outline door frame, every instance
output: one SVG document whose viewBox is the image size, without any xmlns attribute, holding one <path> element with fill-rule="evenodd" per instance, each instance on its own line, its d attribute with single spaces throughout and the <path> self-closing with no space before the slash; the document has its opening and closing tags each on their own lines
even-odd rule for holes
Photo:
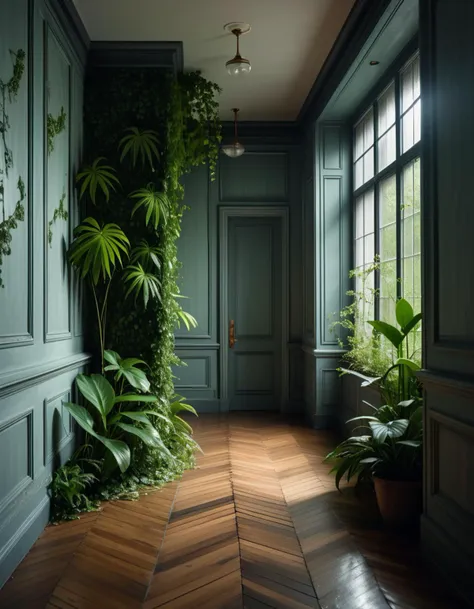
<svg viewBox="0 0 474 609">
<path fill-rule="evenodd" d="M 288 353 L 289 329 L 289 208 L 284 206 L 251 206 L 220 206 L 219 211 L 219 273 L 220 357 L 220 391 L 221 411 L 229 411 L 228 384 L 228 359 L 229 355 L 228 336 L 228 238 L 229 220 L 236 217 L 249 218 L 281 218 L 282 280 L 282 316 L 281 349 L 282 387 L 280 405 L 280 412 L 284 412 L 288 399 L 289 358 Z"/>
</svg>

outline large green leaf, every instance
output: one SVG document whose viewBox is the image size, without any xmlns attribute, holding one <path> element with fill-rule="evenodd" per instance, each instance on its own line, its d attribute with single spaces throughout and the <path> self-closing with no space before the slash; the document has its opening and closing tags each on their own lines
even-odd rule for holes
<svg viewBox="0 0 474 609">
<path fill-rule="evenodd" d="M 75 229 L 75 238 L 69 250 L 68 255 L 71 263 L 80 271 L 82 278 L 90 276 L 94 284 L 98 283 L 100 276 L 105 280 L 111 276 L 117 265 L 122 266 L 122 255 L 128 256 L 130 242 L 118 225 L 114 224 L 108 224 L 101 226 L 94 218 L 90 217 Z"/>
<path fill-rule="evenodd" d="M 383 335 L 397 348 L 399 347 L 405 336 L 394 326 L 385 322 L 379 320 L 367 321 L 375 330 Z"/>
<path fill-rule="evenodd" d="M 372 421 L 369 423 L 375 440 L 380 443 L 385 442 L 387 438 L 398 438 L 403 436 L 407 429 L 410 421 L 406 419 L 399 419 L 397 420 L 389 421 L 385 423 L 380 421 Z"/>
<path fill-rule="evenodd" d="M 108 449 L 113 456 L 122 473 L 126 471 L 130 465 L 131 457 L 130 449 L 126 443 L 121 440 L 111 439 L 100 436 L 96 436 Z"/>
<path fill-rule="evenodd" d="M 79 390 L 84 397 L 97 409 L 100 414 L 104 424 L 104 428 L 106 428 L 106 417 L 113 408 L 115 401 L 115 393 L 113 388 L 104 376 L 97 374 L 89 376 L 81 374 L 76 377 L 76 383 Z"/>
<path fill-rule="evenodd" d="M 151 246 L 144 238 L 139 243 L 133 250 L 131 254 L 131 264 L 141 263 L 144 268 L 148 268 L 152 265 L 156 267 L 159 271 L 161 268 L 161 256 L 162 254 L 159 248 L 155 246 Z"/>
<path fill-rule="evenodd" d="M 115 371 L 115 380 L 119 381 L 123 376 L 131 386 L 144 392 L 148 392 L 150 388 L 150 384 L 144 371 L 136 367 L 137 364 L 147 365 L 143 360 L 136 358 L 128 358 L 122 359 L 118 353 L 107 349 L 104 353 L 104 359 L 111 364 L 105 367 L 105 371 Z"/>
<path fill-rule="evenodd" d="M 80 426 L 85 431 L 90 435 L 97 438 L 97 435 L 93 428 L 94 424 L 93 418 L 87 410 L 87 409 L 80 405 L 69 402 L 63 404 L 64 406 Z"/>
<path fill-rule="evenodd" d="M 415 372 L 421 370 L 421 366 L 416 362 L 413 360 L 405 358 L 398 358 L 395 363 L 395 365 L 398 365 L 405 366 L 411 370 Z"/>
<path fill-rule="evenodd" d="M 126 267 L 124 275 L 124 282 L 129 284 L 128 289 L 125 295 L 127 297 L 132 293 L 135 297 L 135 301 L 141 296 L 143 300 L 144 307 L 146 308 L 150 298 L 161 300 L 161 283 L 157 276 L 147 271 L 139 264 Z"/>
<path fill-rule="evenodd" d="M 417 324 L 421 321 L 422 317 L 422 313 L 417 313 L 412 319 L 404 328 L 402 328 L 403 333 L 406 335 L 414 328 L 415 328 Z"/>
<path fill-rule="evenodd" d="M 141 130 L 136 127 L 132 127 L 125 130 L 130 133 L 123 137 L 119 143 L 119 146 L 122 150 L 120 161 L 122 162 L 129 153 L 132 159 L 132 166 L 135 167 L 138 158 L 140 157 L 143 166 L 147 160 L 152 170 L 154 168 L 153 161 L 159 161 L 159 154 L 158 147 L 159 141 L 157 132 L 152 130 Z"/>
<path fill-rule="evenodd" d="M 151 223 L 156 231 L 162 218 L 166 221 L 170 204 L 169 200 L 166 193 L 156 190 L 153 183 L 149 183 L 146 187 L 132 192 L 129 196 L 133 199 L 138 199 L 132 210 L 132 218 L 139 209 L 143 207 L 145 211 L 145 223 L 147 227 L 151 221 Z"/>
<path fill-rule="evenodd" d="M 361 387 L 367 387 L 372 385 L 379 381 L 381 377 L 370 377 L 359 372 L 355 370 L 347 368 L 341 368 L 341 376 L 348 374 L 349 375 L 358 377 L 362 380 Z"/>
<path fill-rule="evenodd" d="M 98 157 L 91 165 L 84 168 L 76 177 L 77 183 L 82 182 L 80 193 L 80 199 L 88 191 L 91 200 L 95 205 L 97 189 L 100 189 L 108 202 L 110 195 L 110 190 L 115 190 L 115 186 L 120 184 L 118 179 L 115 174 L 115 170 L 112 166 L 101 164 L 105 157 Z"/>
<path fill-rule="evenodd" d="M 198 416 L 198 414 L 194 407 L 190 405 L 185 403 L 184 404 L 182 400 L 176 400 L 170 404 L 171 413 L 176 414 L 181 411 L 186 411 L 190 412 L 196 416 Z"/>
<path fill-rule="evenodd" d="M 85 408 L 79 405 L 71 403 L 65 403 L 64 405 L 68 411 L 82 428 L 90 435 L 102 443 L 110 452 L 114 458 L 122 473 L 128 469 L 131 457 L 129 448 L 126 443 L 120 440 L 109 439 L 95 432 L 93 428 L 93 420 L 90 414 Z"/>
<path fill-rule="evenodd" d="M 120 422 L 117 426 L 126 432 L 139 438 L 147 445 L 159 450 L 163 454 L 169 458 L 173 458 L 172 455 L 166 447 L 161 439 L 157 430 L 151 425 L 143 427 L 144 428 Z"/>
<path fill-rule="evenodd" d="M 152 403 L 157 402 L 157 397 L 152 395 L 146 395 L 129 393 L 125 393 L 115 397 L 115 403 L 129 402 Z"/>
<path fill-rule="evenodd" d="M 395 310 L 396 314 L 396 318 L 398 323 L 402 329 L 410 323 L 414 316 L 414 312 L 412 306 L 406 299 L 402 298 L 396 302 L 396 306 Z"/>
</svg>

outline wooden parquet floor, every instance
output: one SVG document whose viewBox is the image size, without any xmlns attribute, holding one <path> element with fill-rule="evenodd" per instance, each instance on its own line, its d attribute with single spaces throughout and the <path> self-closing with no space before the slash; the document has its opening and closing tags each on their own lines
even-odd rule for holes
<svg viewBox="0 0 474 609">
<path fill-rule="evenodd" d="M 0 609 L 319 609 L 461 609 L 462 605 L 424 566 L 415 540 L 385 530 L 381 525 L 372 496 L 357 497 L 352 487 L 339 494 L 322 459 L 336 440 L 329 432 L 317 432 L 270 415 L 236 414 L 226 417 L 203 415 L 195 425 L 196 436 L 205 454 L 199 455 L 197 469 L 185 473 L 182 480 L 143 497 L 137 502 L 122 501 L 105 504 L 100 512 L 83 516 L 80 520 L 47 528 L 0 593 Z"/>
</svg>

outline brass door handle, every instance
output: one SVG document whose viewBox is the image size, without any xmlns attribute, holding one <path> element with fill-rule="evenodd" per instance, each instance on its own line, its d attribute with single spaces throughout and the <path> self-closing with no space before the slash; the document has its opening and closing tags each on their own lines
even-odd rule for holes
<svg viewBox="0 0 474 609">
<path fill-rule="evenodd" d="M 229 348 L 231 348 L 232 349 L 237 341 L 235 337 L 235 324 L 234 320 L 230 320 L 229 325 Z"/>
</svg>

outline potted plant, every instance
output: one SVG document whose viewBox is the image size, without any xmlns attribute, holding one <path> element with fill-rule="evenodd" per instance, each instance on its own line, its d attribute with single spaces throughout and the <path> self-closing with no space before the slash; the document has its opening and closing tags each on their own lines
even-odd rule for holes
<svg viewBox="0 0 474 609">
<path fill-rule="evenodd" d="M 369 433 L 362 435 L 355 435 L 345 440 L 333 451 L 325 459 L 334 462 L 333 471 L 336 475 L 336 485 L 338 489 L 344 475 L 350 480 L 355 477 L 358 482 L 369 479 L 373 480 L 379 508 L 384 521 L 390 525 L 403 525 L 416 520 L 421 510 L 422 450 L 423 427 L 422 422 L 422 402 L 420 384 L 415 374 L 420 368 L 419 364 L 410 358 L 410 337 L 420 323 L 421 314 L 414 314 L 413 309 L 406 300 L 400 299 L 396 305 L 396 317 L 399 327 L 378 320 L 369 322 L 375 330 L 394 346 L 398 357 L 380 377 L 368 377 L 356 371 L 346 370 L 346 374 L 353 374 L 362 380 L 362 386 L 377 385 L 385 405 L 377 408 L 366 402 L 373 411 L 372 415 L 355 417 L 346 423 L 357 422 Z"/>
</svg>

